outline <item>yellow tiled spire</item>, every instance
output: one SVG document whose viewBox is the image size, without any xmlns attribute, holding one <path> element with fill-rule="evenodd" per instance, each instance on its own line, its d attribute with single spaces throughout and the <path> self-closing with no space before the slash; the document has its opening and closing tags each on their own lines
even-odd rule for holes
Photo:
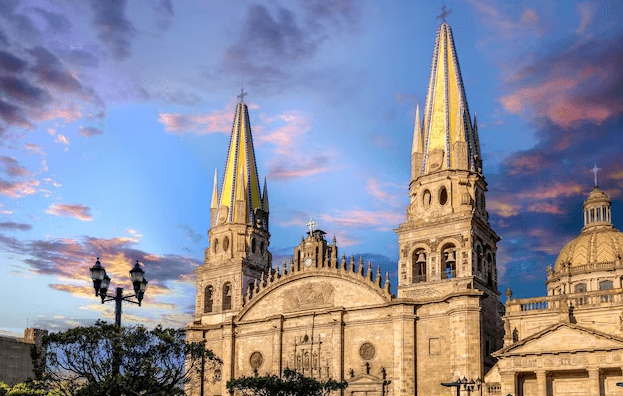
<svg viewBox="0 0 623 396">
<path fill-rule="evenodd" d="M 434 51 L 426 103 L 422 132 L 423 142 L 422 146 L 414 144 L 414 153 L 422 153 L 419 174 L 416 170 L 414 177 L 445 169 L 461 169 L 475 171 L 480 171 L 481 166 L 480 147 L 470 116 L 452 34 L 450 26 L 445 21 L 438 27 Z M 421 156 L 413 155 L 414 159 Z"/>
<path fill-rule="evenodd" d="M 219 203 L 219 208 L 228 207 L 226 222 L 234 222 L 238 219 L 245 219 L 246 223 L 253 222 L 253 217 L 256 209 L 262 207 L 259 179 L 256 164 L 247 105 L 243 101 L 245 93 L 241 91 L 240 100 L 236 107 L 230 143 L 223 178 L 222 188 Z M 244 192 L 246 203 L 246 214 L 242 217 L 236 213 L 238 207 L 235 202 L 240 191 Z"/>
</svg>

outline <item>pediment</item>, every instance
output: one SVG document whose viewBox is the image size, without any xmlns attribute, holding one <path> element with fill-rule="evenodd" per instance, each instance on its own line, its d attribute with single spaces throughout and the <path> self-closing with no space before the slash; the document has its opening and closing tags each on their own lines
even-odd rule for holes
<svg viewBox="0 0 623 396">
<path fill-rule="evenodd" d="M 558 323 L 548 328 L 521 341 L 504 348 L 494 355 L 499 356 L 527 355 L 583 351 L 623 349 L 623 339 L 612 335 L 573 324 L 567 323 Z"/>
<path fill-rule="evenodd" d="M 350 387 L 351 386 L 361 385 L 382 384 L 384 380 L 380 378 L 369 374 L 361 374 L 363 375 L 356 376 L 347 381 Z"/>
</svg>

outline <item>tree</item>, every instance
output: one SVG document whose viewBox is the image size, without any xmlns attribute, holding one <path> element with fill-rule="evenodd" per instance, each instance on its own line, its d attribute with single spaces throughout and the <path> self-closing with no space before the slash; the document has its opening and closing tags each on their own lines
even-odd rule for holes
<svg viewBox="0 0 623 396">
<path fill-rule="evenodd" d="M 330 379 L 324 382 L 319 381 L 313 378 L 307 377 L 297 371 L 286 368 L 281 379 L 275 375 L 261 377 L 257 376 L 253 377 L 245 377 L 229 380 L 226 385 L 230 391 L 237 390 L 241 392 L 246 396 L 328 396 L 330 392 L 344 389 L 348 386 L 348 382 L 340 382 Z"/>
<path fill-rule="evenodd" d="M 54 333 L 44 337 L 42 344 L 43 355 L 35 350 L 33 357 L 37 379 L 44 381 L 49 389 L 53 389 L 61 396 L 106 396 L 111 395 L 133 396 L 144 395 L 163 396 L 184 394 L 184 386 L 194 375 L 198 375 L 202 365 L 207 363 L 208 369 L 213 368 L 222 362 L 212 352 L 206 349 L 203 343 L 186 343 L 184 330 L 157 327 L 151 331 L 142 326 L 125 327 L 121 328 L 98 320 L 94 326 L 73 328 L 64 332 Z"/>
</svg>

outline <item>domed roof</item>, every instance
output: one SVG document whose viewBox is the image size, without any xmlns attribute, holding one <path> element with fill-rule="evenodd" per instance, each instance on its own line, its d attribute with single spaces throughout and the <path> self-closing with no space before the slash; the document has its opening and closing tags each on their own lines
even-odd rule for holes
<svg viewBox="0 0 623 396">
<path fill-rule="evenodd" d="M 596 186 L 583 204 L 584 226 L 580 235 L 565 245 L 560 252 L 555 264 L 554 273 L 558 273 L 565 268 L 581 266 L 594 263 L 612 263 L 623 258 L 623 233 L 615 229 L 611 221 L 611 200 Z"/>
<path fill-rule="evenodd" d="M 602 226 L 604 227 L 593 227 L 586 229 L 577 237 L 565 245 L 561 251 L 555 263 L 554 273 L 557 273 L 567 266 L 576 267 L 592 263 L 611 263 L 623 258 L 623 233 L 612 227 Z"/>
</svg>

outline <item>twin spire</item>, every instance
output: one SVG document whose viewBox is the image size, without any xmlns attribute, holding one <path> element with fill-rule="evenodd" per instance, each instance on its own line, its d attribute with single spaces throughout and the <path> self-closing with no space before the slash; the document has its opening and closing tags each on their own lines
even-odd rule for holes
<svg viewBox="0 0 623 396">
<path fill-rule="evenodd" d="M 261 221 L 264 228 L 268 229 L 268 192 L 265 178 L 263 193 L 260 193 L 260 184 L 257 169 L 247 105 L 243 101 L 245 93 L 241 90 L 240 100 L 237 104 L 223 178 L 220 197 L 218 191 L 217 173 L 215 169 L 214 183 L 211 201 L 211 226 L 224 223 L 248 223 L 257 224 Z"/>
<path fill-rule="evenodd" d="M 459 169 L 480 172 L 482 167 L 476 121 L 475 116 L 473 124 L 470 116 L 451 29 L 444 19 L 437 31 L 426 103 L 423 121 L 420 117 L 419 107 L 417 106 L 412 151 L 412 180 L 422 175 L 445 169 Z"/>
</svg>

